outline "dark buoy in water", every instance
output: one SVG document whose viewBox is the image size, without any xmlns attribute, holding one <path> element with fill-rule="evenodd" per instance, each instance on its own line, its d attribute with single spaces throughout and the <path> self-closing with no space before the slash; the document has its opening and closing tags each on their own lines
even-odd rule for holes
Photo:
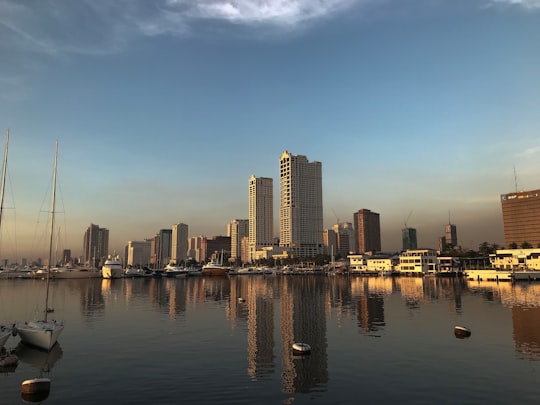
<svg viewBox="0 0 540 405">
<path fill-rule="evenodd" d="M 311 348 L 309 344 L 300 342 L 297 342 L 292 345 L 293 352 L 296 354 L 308 354 L 311 352 Z"/>
<path fill-rule="evenodd" d="M 47 378 L 35 378 L 23 381 L 21 385 L 21 394 L 23 399 L 32 402 L 41 401 L 49 396 L 51 381 Z"/>
<path fill-rule="evenodd" d="M 455 326 L 454 330 L 456 338 L 461 338 L 459 339 L 467 338 L 471 336 L 471 330 L 468 328 L 464 326 Z"/>
</svg>

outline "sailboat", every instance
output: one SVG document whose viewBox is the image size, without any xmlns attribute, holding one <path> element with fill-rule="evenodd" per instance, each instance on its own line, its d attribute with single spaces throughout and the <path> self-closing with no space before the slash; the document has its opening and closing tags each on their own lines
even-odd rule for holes
<svg viewBox="0 0 540 405">
<path fill-rule="evenodd" d="M 9 140 L 9 129 L 6 133 L 6 142 L 4 158 L 3 164 L 2 181 L 0 193 L 0 230 L 1 228 L 3 213 L 3 209 L 4 195 L 6 175 L 7 165 L 8 148 Z M 13 327 L 8 325 L 0 325 L 0 349 L 3 348 L 9 338 L 13 332 Z"/>
<path fill-rule="evenodd" d="M 58 148 L 58 141 L 56 141 L 56 150 L 54 164 L 52 197 L 51 208 L 51 223 L 50 234 L 49 259 L 47 267 L 45 304 L 44 313 L 44 319 L 27 322 L 16 325 L 17 330 L 22 342 L 49 351 L 55 344 L 60 334 L 64 328 L 64 324 L 55 320 L 48 319 L 48 313 L 51 312 L 49 305 L 49 290 L 53 240 L 54 229 L 56 188 Z"/>
</svg>

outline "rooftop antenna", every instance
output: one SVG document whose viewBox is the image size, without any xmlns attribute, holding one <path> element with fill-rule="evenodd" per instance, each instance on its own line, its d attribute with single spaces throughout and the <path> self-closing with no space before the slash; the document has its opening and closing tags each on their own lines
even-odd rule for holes
<svg viewBox="0 0 540 405">
<path fill-rule="evenodd" d="M 518 190 L 518 186 L 517 179 L 516 168 L 514 164 L 513 168 L 514 174 L 515 191 L 517 194 Z"/>
</svg>

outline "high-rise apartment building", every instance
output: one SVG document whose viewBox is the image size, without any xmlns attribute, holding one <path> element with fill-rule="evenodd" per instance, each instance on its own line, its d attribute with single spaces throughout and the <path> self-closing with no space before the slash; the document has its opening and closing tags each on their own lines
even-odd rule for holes
<svg viewBox="0 0 540 405">
<path fill-rule="evenodd" d="M 402 250 L 404 251 L 412 249 L 417 249 L 417 232 L 415 228 L 406 227 L 402 229 Z"/>
<path fill-rule="evenodd" d="M 322 193 L 322 166 L 320 162 L 308 162 L 307 157 L 300 155 L 293 155 L 285 150 L 280 157 L 280 193 L 279 226 L 280 246 L 301 257 L 313 257 L 323 252 L 323 216 Z"/>
<path fill-rule="evenodd" d="M 264 177 L 256 177 L 252 175 L 249 180 L 249 208 L 248 220 L 249 260 L 253 259 L 255 250 L 265 247 L 272 246 L 273 242 L 274 215 L 273 214 L 273 179 Z"/>
<path fill-rule="evenodd" d="M 97 267 L 104 262 L 108 255 L 109 235 L 109 230 L 104 228 L 100 228 L 99 225 L 91 224 L 87 229 L 84 235 L 83 250 L 84 262 L 89 264 L 90 266 Z"/>
<path fill-rule="evenodd" d="M 454 248 L 458 246 L 457 235 L 457 230 L 456 225 L 449 223 L 445 225 L 445 243 L 447 248 Z"/>
<path fill-rule="evenodd" d="M 247 237 L 249 232 L 249 220 L 245 219 L 235 219 L 230 222 L 228 226 L 229 230 L 228 232 L 231 239 L 231 259 L 236 262 L 240 262 L 242 255 L 242 242 L 243 238 Z"/>
<path fill-rule="evenodd" d="M 188 258 L 197 261 L 195 262 L 200 262 L 204 260 L 206 254 L 204 250 L 206 244 L 202 244 L 205 238 L 202 236 L 198 236 L 194 237 L 190 237 L 188 241 Z"/>
<path fill-rule="evenodd" d="M 159 233 L 158 243 L 157 250 L 157 257 L 158 261 L 157 264 L 157 268 L 161 268 L 165 266 L 170 262 L 171 258 L 172 234 L 172 229 L 161 229 Z"/>
<path fill-rule="evenodd" d="M 519 246 L 526 242 L 533 247 L 540 247 L 540 190 L 533 190 L 531 191 L 524 191 L 511 193 L 501 195 L 501 201 L 504 231 L 504 243 L 507 248 L 514 243 Z"/>
<path fill-rule="evenodd" d="M 376 252 L 381 251 L 380 217 L 378 213 L 372 212 L 368 209 L 362 209 L 353 214 L 356 234 L 356 253 Z"/>
<path fill-rule="evenodd" d="M 172 225 L 171 244 L 171 261 L 176 264 L 179 264 L 186 261 L 187 257 L 188 245 L 188 225 L 186 224 L 181 223 Z"/>
</svg>

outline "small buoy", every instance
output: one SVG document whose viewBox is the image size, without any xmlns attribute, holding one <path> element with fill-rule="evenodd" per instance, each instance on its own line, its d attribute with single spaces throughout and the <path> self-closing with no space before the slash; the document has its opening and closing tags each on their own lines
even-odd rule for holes
<svg viewBox="0 0 540 405">
<path fill-rule="evenodd" d="M 456 338 L 463 338 L 470 337 L 471 335 L 471 330 L 468 328 L 464 326 L 455 326 L 454 330 Z"/>
<path fill-rule="evenodd" d="M 23 381 L 21 385 L 21 393 L 29 395 L 35 395 L 47 393 L 48 394 L 50 390 L 50 383 L 51 385 L 50 379 L 46 378 L 36 378 Z"/>
<path fill-rule="evenodd" d="M 239 303 L 241 303 L 245 302 L 245 299 L 241 297 L 239 297 L 238 300 Z"/>
<path fill-rule="evenodd" d="M 41 393 L 35 394 L 33 394 L 21 393 L 21 398 L 26 402 L 30 402 L 35 403 L 42 402 L 46 399 L 47 399 L 49 395 L 49 391 Z"/>
<path fill-rule="evenodd" d="M 292 346 L 293 351 L 297 354 L 308 354 L 311 352 L 311 348 L 309 344 L 300 342 L 296 342 L 298 343 L 294 343 Z"/>
</svg>

